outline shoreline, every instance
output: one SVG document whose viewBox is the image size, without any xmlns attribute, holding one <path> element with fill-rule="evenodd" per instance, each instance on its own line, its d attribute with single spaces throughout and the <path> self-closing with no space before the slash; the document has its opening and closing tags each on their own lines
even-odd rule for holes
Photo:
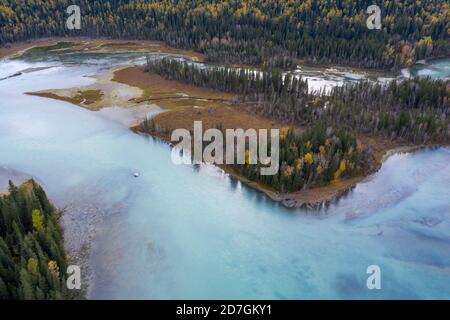
<svg viewBox="0 0 450 320">
<path fill-rule="evenodd" d="M 244 184 L 254 190 L 262 193 L 273 201 L 279 203 L 286 208 L 291 209 L 295 209 L 299 208 L 306 209 L 316 209 L 324 205 L 329 205 L 333 203 L 349 193 L 359 184 L 370 178 L 380 170 L 383 164 L 390 157 L 397 154 L 414 152 L 429 148 L 449 147 L 448 145 L 430 144 L 423 144 L 421 145 L 398 145 L 384 150 L 382 156 L 377 158 L 376 165 L 374 169 L 366 175 L 349 178 L 322 186 L 318 186 L 290 193 L 279 192 L 259 183 L 250 180 L 236 173 L 232 168 L 225 165 L 219 165 L 213 164 L 213 166 L 221 170 L 232 178 Z M 162 134 L 144 132 L 139 130 L 139 125 L 129 127 L 135 134 L 142 134 L 153 138 L 163 142 L 173 148 L 173 144 L 168 137 Z"/>
<path fill-rule="evenodd" d="M 17 58 L 34 48 L 45 48 L 51 46 L 56 45 L 60 42 L 71 43 L 70 47 L 59 49 L 49 50 L 49 52 L 55 52 L 65 50 L 73 50 L 80 53 L 105 53 L 128 52 L 157 53 L 165 53 L 183 56 L 197 62 L 204 62 L 205 58 L 203 54 L 190 50 L 180 49 L 169 46 L 162 41 L 152 40 L 115 39 L 104 37 L 93 38 L 89 37 L 42 37 L 44 38 L 32 39 L 18 42 L 6 45 L 0 46 L 0 59 Z"/>
<path fill-rule="evenodd" d="M 353 177 L 323 186 L 319 186 L 291 193 L 284 193 L 271 190 L 257 183 L 228 170 L 224 170 L 226 173 L 250 187 L 258 191 L 263 193 L 272 200 L 279 203 L 288 208 L 298 208 L 315 209 L 325 205 L 331 204 L 347 194 L 359 184 L 370 178 L 380 170 L 383 164 L 390 157 L 397 154 L 407 153 L 411 153 L 429 148 L 449 147 L 445 145 L 429 144 L 431 145 L 409 145 L 399 146 L 386 150 L 381 160 L 376 162 L 376 168 L 366 175 Z M 311 202 L 311 198 L 315 198 L 312 194 L 317 192 L 323 193 Z"/>
<path fill-rule="evenodd" d="M 67 102 L 80 107 L 93 111 L 98 111 L 104 108 L 115 106 L 126 109 L 138 105 L 129 99 L 142 94 L 142 90 L 136 87 L 119 83 L 113 80 L 114 73 L 130 66 L 122 66 L 120 67 L 113 68 L 106 74 L 95 75 L 95 83 L 89 85 L 60 89 L 52 89 L 29 92 L 25 92 L 25 94 L 35 96 L 53 99 Z"/>
</svg>

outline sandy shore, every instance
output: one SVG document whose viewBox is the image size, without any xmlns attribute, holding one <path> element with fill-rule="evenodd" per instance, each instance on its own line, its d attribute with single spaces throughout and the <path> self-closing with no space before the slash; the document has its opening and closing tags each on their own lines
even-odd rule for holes
<svg viewBox="0 0 450 320">
<path fill-rule="evenodd" d="M 121 69 L 119 68 L 107 74 L 95 77 L 96 81 L 92 85 L 63 89 L 55 89 L 32 92 L 27 92 L 26 94 L 66 101 L 90 110 L 97 111 L 103 108 L 114 106 L 125 108 L 129 108 L 138 105 L 131 99 L 141 96 L 143 93 L 141 89 L 114 81 L 111 80 L 115 71 Z"/>
</svg>

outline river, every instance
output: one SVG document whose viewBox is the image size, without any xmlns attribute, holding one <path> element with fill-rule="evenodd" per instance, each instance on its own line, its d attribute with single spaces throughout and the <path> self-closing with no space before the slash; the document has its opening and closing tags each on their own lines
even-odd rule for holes
<svg viewBox="0 0 450 320">
<path fill-rule="evenodd" d="M 62 221 L 65 231 L 66 246 L 70 252 L 80 251 L 84 246 L 90 246 L 87 262 L 82 271 L 90 274 L 89 299 L 323 299 L 450 298 L 450 148 L 439 148 L 392 155 L 377 173 L 356 186 L 352 192 L 327 208 L 316 211 L 299 209 L 289 210 L 274 203 L 261 194 L 230 178 L 215 167 L 174 166 L 170 159 L 170 147 L 149 137 L 133 133 L 123 124 L 101 113 L 85 110 L 61 101 L 25 95 L 24 92 L 87 85 L 95 81 L 91 76 L 135 59 L 142 61 L 138 54 L 115 55 L 67 55 L 64 59 L 51 57 L 29 60 L 0 60 L 0 78 L 31 68 L 51 67 L 0 81 L 0 183 L 5 184 L 8 177 L 35 177 L 58 207 L 66 209 Z M 368 290 L 366 268 L 376 264 L 381 268 L 382 290 Z M 142 174 L 138 179 L 132 175 L 136 170 Z M 450 61 L 446 60 L 447 71 Z"/>
</svg>

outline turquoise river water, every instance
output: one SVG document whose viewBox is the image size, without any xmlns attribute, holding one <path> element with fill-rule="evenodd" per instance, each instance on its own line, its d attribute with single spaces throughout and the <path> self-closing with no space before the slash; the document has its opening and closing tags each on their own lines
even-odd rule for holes
<svg viewBox="0 0 450 320">
<path fill-rule="evenodd" d="M 70 56 L 63 59 L 0 60 L 0 78 L 28 68 L 51 67 L 0 81 L 0 172 L 0 178 L 7 179 L 7 173 L 17 176 L 33 176 L 42 184 L 58 207 L 68 209 L 63 218 L 67 248 L 74 251 L 87 244 L 91 245 L 88 262 L 82 272 L 89 272 L 89 298 L 136 299 L 238 299 L 243 298 L 266 299 L 323 299 L 450 298 L 450 148 L 441 148 L 392 155 L 377 173 L 356 186 L 354 190 L 336 203 L 317 211 L 285 209 L 256 192 L 233 180 L 216 168 L 209 166 L 196 167 L 172 165 L 168 145 L 130 131 L 126 126 L 99 113 L 82 109 L 65 102 L 25 95 L 24 92 L 84 85 L 95 81 L 90 76 L 140 57 L 132 54 L 96 56 Z M 378 265 L 381 269 L 381 290 L 369 290 L 366 285 L 368 265 Z M 132 176 L 136 169 L 142 174 L 138 179 Z M 444 63 L 448 71 L 449 60 Z"/>
</svg>

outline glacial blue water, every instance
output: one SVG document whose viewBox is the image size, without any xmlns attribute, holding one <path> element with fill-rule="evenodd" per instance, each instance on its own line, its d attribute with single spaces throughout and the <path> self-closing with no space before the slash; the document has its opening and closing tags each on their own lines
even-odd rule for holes
<svg viewBox="0 0 450 320">
<path fill-rule="evenodd" d="M 416 65 L 411 68 L 411 75 L 414 76 L 425 77 L 429 77 L 433 79 L 450 79 L 450 66 L 449 59 L 437 59 L 430 62 L 423 65 Z"/>
<path fill-rule="evenodd" d="M 83 237 L 87 211 L 83 211 L 85 204 L 92 203 L 106 212 L 96 222 L 89 263 L 93 275 L 89 298 L 136 299 L 301 299 L 322 298 L 327 299 L 450 298 L 450 148 L 441 148 L 391 156 L 377 173 L 360 184 L 348 195 L 329 207 L 318 211 L 285 209 L 229 177 L 214 167 L 175 166 L 170 159 L 170 148 L 165 144 L 131 132 L 128 128 L 101 115 L 60 101 L 24 95 L 28 91 L 68 87 L 92 83 L 93 79 L 85 76 L 110 68 L 112 63 L 120 64 L 122 60 L 90 58 L 89 63 L 80 58 L 75 61 L 0 61 L 0 78 L 30 67 L 54 66 L 47 69 L 0 81 L 0 166 L 35 177 L 42 184 L 58 207 L 63 208 L 74 202 L 80 206 L 80 216 L 64 220 L 66 240 Z M 381 290 L 369 290 L 366 286 L 368 265 L 378 265 L 381 269 Z M 136 169 L 142 174 L 138 179 L 132 176 Z"/>
</svg>

